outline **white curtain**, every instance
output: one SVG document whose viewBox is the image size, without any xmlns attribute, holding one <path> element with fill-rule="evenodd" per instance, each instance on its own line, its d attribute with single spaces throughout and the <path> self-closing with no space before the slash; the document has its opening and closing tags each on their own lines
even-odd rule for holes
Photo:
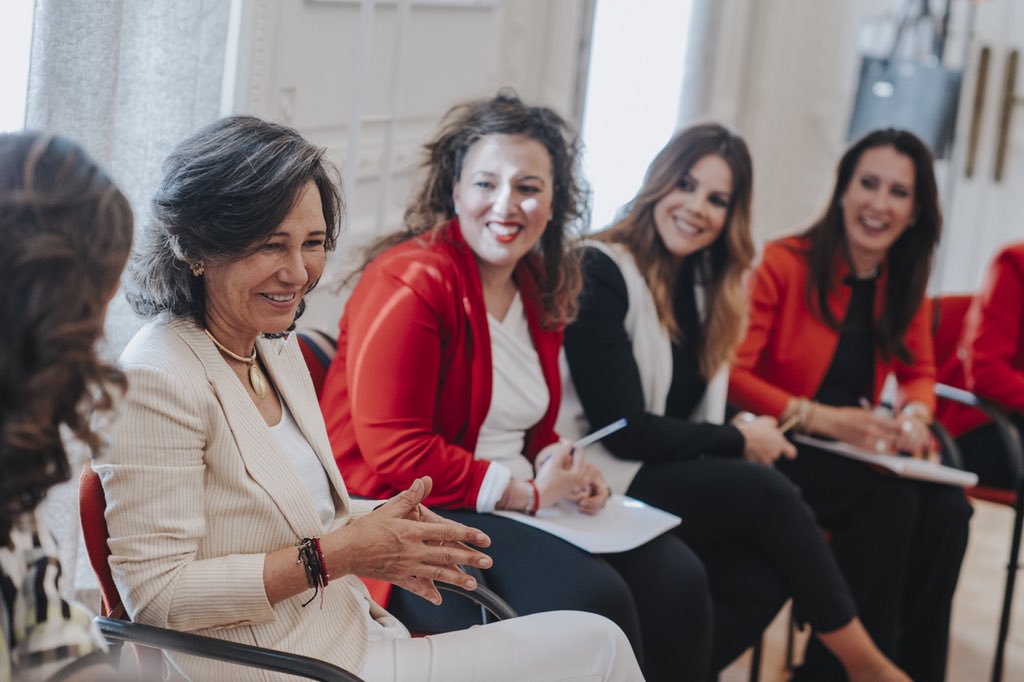
<svg viewBox="0 0 1024 682">
<path fill-rule="evenodd" d="M 52 131 L 76 140 L 105 167 L 134 206 L 137 230 L 144 229 L 149 198 L 158 182 L 162 160 L 174 144 L 219 115 L 231 2 L 224 0 L 37 0 L 35 8 L 25 128 Z M 43 508 L 47 521 L 59 541 L 67 594 L 74 594 L 94 608 L 97 604 L 95 582 L 78 539 L 77 478 L 52 490 Z M 115 357 L 141 324 L 118 295 L 109 308 L 105 352 Z M 70 450 L 76 472 L 87 453 L 74 445 Z"/>
</svg>

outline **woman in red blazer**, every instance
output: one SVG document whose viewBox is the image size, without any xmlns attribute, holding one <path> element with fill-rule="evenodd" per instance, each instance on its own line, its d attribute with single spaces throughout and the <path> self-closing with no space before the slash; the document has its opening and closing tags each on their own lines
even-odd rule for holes
<svg viewBox="0 0 1024 682">
<path fill-rule="evenodd" d="M 375 247 L 340 321 L 338 352 L 326 378 L 322 403 L 334 454 L 347 484 L 355 494 L 384 499 L 406 488 L 404 482 L 429 474 L 435 483 L 425 503 L 441 507 L 450 519 L 469 519 L 491 537 L 494 563 L 485 580 L 521 614 L 562 609 L 591 611 L 612 618 L 630 638 L 648 680 L 706 679 L 711 651 L 711 607 L 706 576 L 695 554 L 679 539 L 668 533 L 625 553 L 594 555 L 515 520 L 486 513 L 498 509 L 530 514 L 566 499 L 587 513 L 599 513 L 610 492 L 601 474 L 553 430 L 561 396 L 558 357 L 564 323 L 572 316 L 581 279 L 578 258 L 569 244 L 572 223 L 583 214 L 584 195 L 576 177 L 578 145 L 567 125 L 550 109 L 527 106 L 510 94 L 455 107 L 427 149 L 427 181 L 406 215 L 407 229 Z M 439 611 L 411 595 L 396 590 L 388 606 L 415 630 L 454 629 L 478 620 L 475 610 L 453 600 Z"/>
<path fill-rule="evenodd" d="M 1006 247 L 997 254 L 988 270 L 984 285 L 972 301 L 965 318 L 959 346 L 960 350 L 947 366 L 940 368 L 940 381 L 967 389 L 1008 409 L 1019 431 L 1024 432 L 1024 300 L 1024 242 L 1017 242 Z M 948 401 L 941 401 L 938 417 L 957 439 L 967 468 L 978 473 L 981 485 L 1014 489 L 1019 483 L 1020 472 L 1012 471 L 1007 456 L 995 456 L 1005 447 L 994 425 L 982 412 Z"/>
<path fill-rule="evenodd" d="M 905 452 L 926 457 L 930 444 L 928 426 L 934 406 L 934 366 L 925 289 L 942 224 L 930 152 L 910 132 L 889 130 L 871 132 L 849 148 L 840 160 L 833 195 L 823 215 L 802 235 L 769 244 L 754 277 L 748 334 L 738 350 L 730 381 L 730 400 L 744 409 L 771 415 L 805 433 L 830 438 L 881 453 Z M 961 489 L 881 475 L 865 465 L 801 444 L 796 459 L 776 465 L 799 485 L 822 525 L 831 533 L 831 544 L 857 603 L 861 618 L 877 644 L 916 681 L 943 680 L 945 672 L 950 606 L 966 544 L 970 508 Z M 843 679 L 835 659 L 812 640 L 802 673 L 815 680 Z M 894 373 L 900 389 L 895 414 L 877 407 L 885 378 Z"/>
</svg>

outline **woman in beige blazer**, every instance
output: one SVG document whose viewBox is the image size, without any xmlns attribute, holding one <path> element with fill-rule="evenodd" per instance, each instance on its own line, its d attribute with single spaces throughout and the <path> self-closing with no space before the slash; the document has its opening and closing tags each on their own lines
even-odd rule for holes
<svg viewBox="0 0 1024 682">
<path fill-rule="evenodd" d="M 310 380 L 291 330 L 336 241 L 342 206 L 332 165 L 294 130 L 249 117 L 230 117 L 208 126 L 178 146 L 165 163 L 165 177 L 152 203 L 152 220 L 130 262 L 125 293 L 136 312 L 153 319 L 131 342 L 120 359 L 129 387 L 108 453 L 94 465 L 106 490 L 112 571 L 130 615 L 138 621 L 322 658 L 356 672 L 368 680 L 641 680 L 627 640 L 614 624 L 596 615 L 568 612 L 543 614 L 423 639 L 411 639 L 402 624 L 372 602 L 357 575 L 385 579 L 439 604 L 435 580 L 476 587 L 458 565 L 489 566 L 491 559 L 469 545 L 485 547 L 491 542 L 483 532 L 439 518 L 420 504 L 432 487 L 426 476 L 384 505 L 350 499 L 335 466 Z M 278 679 L 263 671 L 173 655 L 171 663 L 193 679 Z"/>
</svg>

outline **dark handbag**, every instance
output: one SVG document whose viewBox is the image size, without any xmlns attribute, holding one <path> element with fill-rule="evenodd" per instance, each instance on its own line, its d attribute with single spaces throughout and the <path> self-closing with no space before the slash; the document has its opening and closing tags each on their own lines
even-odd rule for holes
<svg viewBox="0 0 1024 682">
<path fill-rule="evenodd" d="M 897 56 L 903 46 L 902 41 L 908 34 L 907 29 L 932 20 L 927 2 L 922 2 L 920 13 L 915 17 L 906 17 L 899 25 L 889 55 L 884 57 L 866 55 L 862 59 L 858 85 L 847 139 L 852 140 L 871 130 L 890 127 L 907 129 L 919 136 L 937 158 L 946 158 L 952 146 L 963 72 L 943 66 L 941 58 L 943 37 L 936 40 L 925 54 L 914 57 Z"/>
</svg>

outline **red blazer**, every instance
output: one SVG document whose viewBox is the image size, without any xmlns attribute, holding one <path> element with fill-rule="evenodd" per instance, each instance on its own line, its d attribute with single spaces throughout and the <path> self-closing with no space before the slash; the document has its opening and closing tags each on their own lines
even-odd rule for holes
<svg viewBox="0 0 1024 682">
<path fill-rule="evenodd" d="M 959 362 L 955 361 L 940 369 L 940 381 L 970 390 L 1014 412 L 1024 413 L 1024 286 L 1024 241 L 1006 247 L 995 258 L 988 271 L 984 285 L 972 301 L 965 318 L 958 351 Z M 982 412 L 942 400 L 938 416 L 955 437 L 990 421 Z"/>
<path fill-rule="evenodd" d="M 754 276 L 748 332 L 737 350 L 729 381 L 729 400 L 740 407 L 756 413 L 778 416 L 792 397 L 814 397 L 830 367 L 840 336 L 808 308 L 805 294 L 809 271 L 807 239 L 791 237 L 768 244 Z M 935 373 L 930 326 L 930 303 L 926 299 L 915 315 L 904 339 L 915 361 L 911 364 L 883 361 L 879 352 L 875 354 L 874 385 L 871 400 L 877 402 L 884 381 L 890 371 L 895 373 L 901 388 L 901 403 L 919 401 L 934 409 L 934 389 Z M 833 288 L 827 303 L 836 319 L 843 320 L 851 297 L 851 288 L 840 285 Z M 876 321 L 882 312 L 887 274 L 884 267 L 877 283 L 874 312 Z M 835 282 L 841 282 L 851 269 L 841 257 L 835 264 Z"/>
<path fill-rule="evenodd" d="M 478 493 L 490 462 L 473 458 L 479 431 L 489 410 L 492 390 L 491 344 L 482 289 L 475 257 L 463 238 L 455 218 L 435 241 L 426 236 L 397 245 L 376 258 L 366 269 L 347 304 L 339 326 L 338 350 L 327 376 L 321 403 L 335 459 L 351 493 L 381 500 L 406 489 L 417 476 L 430 475 L 434 485 L 426 504 L 447 508 L 475 508 Z M 544 416 L 527 434 L 525 455 L 532 458 L 543 447 L 557 440 L 554 425 L 561 396 L 558 357 L 563 332 L 540 329 L 541 305 L 536 282 L 529 265 L 524 260 L 514 272 L 551 400 Z"/>
</svg>

